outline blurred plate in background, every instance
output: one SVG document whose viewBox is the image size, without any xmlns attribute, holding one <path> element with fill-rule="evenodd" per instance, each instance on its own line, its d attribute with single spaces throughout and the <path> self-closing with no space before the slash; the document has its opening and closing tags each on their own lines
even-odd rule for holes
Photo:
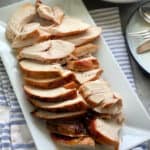
<svg viewBox="0 0 150 150">
<path fill-rule="evenodd" d="M 137 49 L 138 46 L 142 43 L 143 43 L 144 39 L 140 38 L 138 39 L 134 37 L 129 35 L 128 33 L 134 33 L 140 31 L 146 30 L 150 30 L 150 24 L 146 23 L 141 17 L 138 12 L 138 9 L 133 15 L 129 21 L 128 25 L 127 26 L 126 33 L 126 37 L 129 48 L 130 51 L 132 55 L 135 60 L 143 70 L 147 72 L 149 75 L 150 73 L 150 52 L 146 52 L 141 54 L 138 54 L 136 49 Z"/>
<path fill-rule="evenodd" d="M 102 0 L 104 1 L 116 3 L 129 3 L 138 2 L 140 0 Z"/>
</svg>

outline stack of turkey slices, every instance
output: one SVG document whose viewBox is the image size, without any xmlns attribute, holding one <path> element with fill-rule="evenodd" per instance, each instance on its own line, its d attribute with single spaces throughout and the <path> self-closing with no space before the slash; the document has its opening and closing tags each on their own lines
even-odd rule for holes
<svg viewBox="0 0 150 150">
<path fill-rule="evenodd" d="M 57 143 L 62 145 L 76 148 L 78 147 L 94 149 L 95 147 L 95 142 L 111 145 L 117 150 L 119 146 L 119 132 L 123 124 L 122 105 L 122 100 L 120 96 L 114 92 L 112 90 L 106 81 L 103 80 L 100 76 L 103 71 L 96 57 L 91 55 L 97 52 L 98 47 L 92 42 L 98 38 L 101 33 L 101 28 L 95 26 L 91 26 L 81 20 L 65 15 L 64 13 L 59 7 L 55 6 L 51 7 L 44 4 L 40 1 L 36 1 L 35 5 L 27 3 L 18 8 L 9 20 L 6 32 L 7 39 L 11 42 L 12 46 L 16 51 L 19 66 L 23 76 L 24 82 L 24 90 L 28 100 L 36 109 L 32 111 L 32 115 L 47 122 L 47 128 L 50 133 L 53 140 Z"/>
</svg>

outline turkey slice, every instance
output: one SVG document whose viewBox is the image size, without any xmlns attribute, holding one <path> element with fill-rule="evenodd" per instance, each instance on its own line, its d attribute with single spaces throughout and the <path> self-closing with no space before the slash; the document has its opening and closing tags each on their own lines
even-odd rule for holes
<svg viewBox="0 0 150 150">
<path fill-rule="evenodd" d="M 86 32 L 85 32 L 75 35 L 64 37 L 60 38 L 63 40 L 65 40 L 70 42 L 74 44 L 76 45 L 74 46 L 79 46 L 84 44 L 87 43 L 91 42 L 98 38 L 100 35 L 102 31 L 103 30 L 99 27 L 89 27 Z"/>
<path fill-rule="evenodd" d="M 64 17 L 61 24 L 59 25 L 54 25 L 47 27 L 42 27 L 42 29 L 46 31 L 47 32 L 48 32 L 52 35 L 57 37 L 61 37 L 71 35 L 80 33 L 85 31 L 91 26 L 78 19 L 67 16 L 64 16 Z"/>
<path fill-rule="evenodd" d="M 19 55 L 19 59 L 23 59 L 24 58 L 38 61 L 43 62 L 48 62 L 48 63 L 57 61 L 58 60 L 65 58 L 71 54 L 74 50 L 74 45 L 71 43 L 65 41 L 59 40 L 50 40 L 52 41 L 47 41 L 33 45 L 34 46 L 24 48 L 20 51 Z"/>
<path fill-rule="evenodd" d="M 39 1 L 38 0 L 36 4 L 37 10 L 37 12 L 40 17 L 45 19 L 48 20 L 52 21 L 57 24 L 61 24 L 62 20 L 64 16 L 64 12 L 58 7 L 56 6 L 52 7 L 42 4 L 43 3 Z"/>
<path fill-rule="evenodd" d="M 25 25 L 33 20 L 36 14 L 36 11 L 34 5 L 31 4 L 31 3 L 28 3 L 24 4 L 13 13 L 9 21 L 8 20 L 8 25 L 6 30 L 6 34 L 7 38 L 11 41 L 13 41 L 17 35 L 21 33 L 22 30 L 24 25 Z"/>
</svg>

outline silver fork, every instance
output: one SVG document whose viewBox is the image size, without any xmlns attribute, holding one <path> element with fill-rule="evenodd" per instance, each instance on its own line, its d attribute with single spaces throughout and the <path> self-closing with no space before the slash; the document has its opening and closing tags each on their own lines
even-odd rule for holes
<svg viewBox="0 0 150 150">
<path fill-rule="evenodd" d="M 137 38 L 150 39 L 150 29 L 146 29 L 146 30 L 136 32 L 128 33 L 128 35 L 133 37 Z"/>
</svg>

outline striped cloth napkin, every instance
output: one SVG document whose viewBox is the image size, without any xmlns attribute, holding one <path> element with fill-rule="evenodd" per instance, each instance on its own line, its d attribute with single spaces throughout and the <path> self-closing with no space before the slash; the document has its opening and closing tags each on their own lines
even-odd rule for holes
<svg viewBox="0 0 150 150">
<path fill-rule="evenodd" d="M 26 123 L 18 103 L 14 94 L 7 75 L 0 59 L 0 150 L 34 150 L 36 149 L 33 141 L 26 125 Z M 121 27 L 118 8 L 107 8 L 105 9 L 101 9 L 90 11 L 90 13 L 93 18 L 98 26 L 101 26 L 103 29 L 103 35 L 111 50 L 114 56 L 125 74 L 132 87 L 135 89 L 135 85 L 133 76 L 125 44 L 123 36 L 121 31 Z M 146 144 L 144 144 L 136 148 L 133 149 L 135 150 L 149 150 L 146 148 Z"/>
</svg>

